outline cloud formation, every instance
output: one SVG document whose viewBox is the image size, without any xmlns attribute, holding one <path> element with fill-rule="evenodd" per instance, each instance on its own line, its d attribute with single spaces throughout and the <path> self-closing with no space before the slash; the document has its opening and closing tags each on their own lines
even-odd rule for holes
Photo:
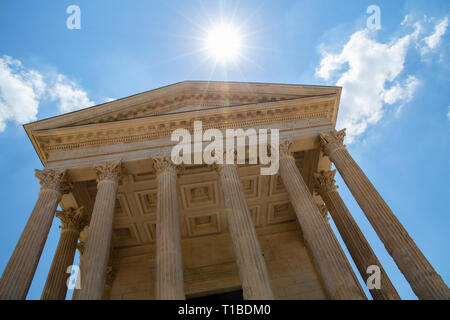
<svg viewBox="0 0 450 320">
<path fill-rule="evenodd" d="M 425 45 L 421 47 L 421 54 L 423 55 L 428 53 L 431 51 L 436 49 L 441 43 L 442 36 L 444 35 L 447 29 L 448 25 L 448 17 L 445 17 L 445 18 L 436 24 L 434 28 L 434 32 L 430 35 L 424 38 L 423 39 L 423 43 L 424 41 Z"/>
<path fill-rule="evenodd" d="M 5 130 L 7 121 L 14 121 L 20 124 L 36 120 L 39 104 L 39 100 L 44 92 L 46 87 L 41 74 L 34 70 L 25 70 L 20 61 L 7 56 L 0 57 L 0 132 Z"/>
<path fill-rule="evenodd" d="M 349 41 L 343 45 L 342 50 L 335 54 L 322 51 L 322 58 L 320 64 L 315 73 L 317 77 L 330 81 L 336 80 L 335 85 L 343 87 L 339 114 L 336 129 L 347 128 L 347 143 L 352 143 L 356 138 L 364 133 L 369 126 L 375 124 L 382 119 L 387 105 L 398 104 L 397 113 L 402 109 L 404 105 L 412 100 L 415 92 L 421 82 L 415 75 L 402 75 L 409 46 L 413 43 L 420 52 L 426 48 L 430 50 L 438 47 L 442 37 L 446 30 L 448 22 L 448 17 L 436 24 L 433 33 L 426 37 L 419 39 L 424 30 L 420 23 L 410 23 L 410 16 L 406 16 L 400 25 L 413 25 L 413 31 L 386 43 L 380 42 L 374 39 L 374 32 L 367 29 L 360 30 L 352 34 Z"/>
<path fill-rule="evenodd" d="M 88 98 L 87 93 L 80 88 L 78 86 L 75 82 L 71 81 L 63 75 L 59 74 L 57 78 L 56 82 L 53 87 L 49 88 L 49 92 L 51 100 L 58 102 L 58 106 L 60 113 L 65 113 L 81 109 L 86 107 L 93 106 L 95 103 Z"/>
<path fill-rule="evenodd" d="M 59 113 L 63 113 L 94 105 L 94 102 L 89 99 L 86 92 L 75 83 L 62 74 L 57 74 L 56 80 L 45 76 L 40 72 L 36 70 L 27 70 L 19 60 L 8 56 L 0 57 L 0 133 L 5 130 L 8 122 L 14 122 L 21 124 L 37 120 L 40 103 L 44 100 L 56 101 Z"/>
</svg>

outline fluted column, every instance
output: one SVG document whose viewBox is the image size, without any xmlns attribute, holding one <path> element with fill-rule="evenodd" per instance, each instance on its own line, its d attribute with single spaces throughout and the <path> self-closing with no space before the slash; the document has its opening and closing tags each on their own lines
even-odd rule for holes
<svg viewBox="0 0 450 320">
<path fill-rule="evenodd" d="M 67 289 L 67 279 L 68 277 L 67 268 L 72 265 L 80 232 L 83 229 L 87 222 L 86 216 L 83 212 L 83 207 L 76 209 L 71 208 L 65 211 L 60 211 L 55 214 L 62 221 L 61 228 L 60 238 L 44 288 L 41 296 L 41 300 L 65 300 Z"/>
<path fill-rule="evenodd" d="M 287 140 L 280 144 L 280 175 L 289 195 L 291 203 L 296 213 L 300 225 L 304 235 L 315 261 L 327 292 L 331 299 L 366 299 L 366 298 L 351 267 L 330 226 L 323 218 L 297 167 L 290 149 L 291 143 Z"/>
<path fill-rule="evenodd" d="M 89 232 L 85 250 L 83 254 L 83 261 L 81 279 L 81 288 L 77 298 L 79 300 L 96 300 L 103 299 L 107 271 L 107 267 L 110 251 L 110 247 L 115 204 L 118 185 L 121 175 L 121 160 L 107 163 L 96 166 L 95 169 L 98 177 L 97 192 L 89 228 Z"/>
<path fill-rule="evenodd" d="M 249 300 L 274 299 L 265 262 L 260 247 L 257 236 L 243 190 L 242 185 L 237 169 L 236 165 L 223 164 L 216 167 L 219 174 L 225 205 L 227 209 L 227 220 L 230 234 L 232 241 L 240 278 L 242 283 L 244 299 Z"/>
<path fill-rule="evenodd" d="M 328 134 L 320 134 L 320 141 L 323 151 L 330 159 L 334 164 L 364 213 L 388 251 L 407 280 L 410 284 L 415 294 L 421 299 L 450 299 L 450 292 L 447 286 L 420 250 L 388 206 L 361 169 L 348 152 L 343 142 L 345 134 L 345 129 L 337 132 L 331 132 Z"/>
<path fill-rule="evenodd" d="M 84 249 L 86 245 L 88 233 L 89 226 L 87 224 L 82 230 L 80 233 L 79 237 L 79 241 L 77 244 L 76 248 L 78 249 L 79 253 L 79 273 L 77 274 L 76 283 L 77 283 L 81 284 L 82 264 Z M 76 286 L 73 291 L 72 298 L 72 300 L 78 300 L 80 289 Z"/>
<path fill-rule="evenodd" d="M 8 299 L 12 300 L 25 299 L 32 281 L 53 220 L 54 215 L 63 193 L 69 192 L 71 186 L 66 170 L 36 170 L 36 177 L 40 180 L 41 188 L 38 199 L 12 255 L 2 275 L 0 282 L 0 299 L 4 300 Z"/>
<path fill-rule="evenodd" d="M 367 268 L 372 265 L 377 265 L 380 269 L 380 288 L 369 289 L 374 300 L 400 300 L 399 296 L 382 266 L 345 204 L 338 193 L 334 178 L 336 171 L 324 171 L 315 174 L 315 190 L 320 195 L 329 211 L 338 230 L 361 276 L 366 284 L 370 275 L 367 271 Z"/>
<path fill-rule="evenodd" d="M 167 156 L 153 159 L 154 166 L 157 176 L 157 212 L 156 235 L 156 298 L 159 300 L 180 300 L 185 299 L 184 288 L 183 266 L 181 246 L 181 242 L 180 225 L 178 207 L 177 168 Z"/>
</svg>

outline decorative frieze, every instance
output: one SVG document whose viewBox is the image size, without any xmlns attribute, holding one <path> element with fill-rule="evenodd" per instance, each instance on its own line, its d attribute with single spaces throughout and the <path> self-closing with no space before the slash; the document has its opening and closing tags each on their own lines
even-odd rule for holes
<svg viewBox="0 0 450 320">
<path fill-rule="evenodd" d="M 170 137 L 174 129 L 183 128 L 191 130 L 194 121 L 202 121 L 204 130 L 212 128 L 223 130 L 230 128 L 245 128 L 261 126 L 266 126 L 270 124 L 294 122 L 309 119 L 327 118 L 331 120 L 333 115 L 334 97 L 329 101 L 306 104 L 288 101 L 283 104 L 274 106 L 269 103 L 259 103 L 257 109 L 230 110 L 226 109 L 220 113 L 203 112 L 193 113 L 188 119 L 185 114 L 177 119 L 172 115 L 161 116 L 160 122 L 156 118 L 148 120 L 144 119 L 134 119 L 143 123 L 135 123 L 131 126 L 124 122 L 110 122 L 100 127 L 84 128 L 71 132 L 63 132 L 71 130 L 66 129 L 55 135 L 42 132 L 36 137 L 39 144 L 45 153 L 53 151 L 64 151 L 108 145 L 146 141 Z M 162 118 L 170 116 L 170 120 Z"/>
</svg>

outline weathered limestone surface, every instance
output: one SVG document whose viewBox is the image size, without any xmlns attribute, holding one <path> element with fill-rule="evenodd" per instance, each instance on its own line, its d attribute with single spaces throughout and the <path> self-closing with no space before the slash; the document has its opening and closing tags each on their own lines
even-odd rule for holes
<svg viewBox="0 0 450 320">
<path fill-rule="evenodd" d="M 41 188 L 38 199 L 29 219 L 10 259 L 3 273 L 0 283 L 0 300 L 9 300 L 25 299 L 29 289 L 50 229 L 56 209 L 61 199 L 62 194 L 68 192 L 71 186 L 66 170 L 36 170 L 36 177 L 40 180 Z"/>
<path fill-rule="evenodd" d="M 67 272 L 68 267 L 72 265 L 76 249 L 79 236 L 81 231 L 87 223 L 86 216 L 83 211 L 84 207 L 76 209 L 71 208 L 65 211 L 57 212 L 56 216 L 61 219 L 61 229 L 60 238 L 44 288 L 41 296 L 41 300 L 65 300 L 67 292 L 67 279 L 69 275 Z"/>
<path fill-rule="evenodd" d="M 229 229 L 243 290 L 243 295 L 246 300 L 273 299 L 273 295 L 265 262 L 260 247 L 257 236 L 244 194 L 238 172 L 235 165 L 218 165 L 218 170 L 226 207 L 228 211 L 227 218 Z"/>
<path fill-rule="evenodd" d="M 95 167 L 98 177 L 97 193 L 90 223 L 89 228 L 89 233 L 85 249 L 83 255 L 83 262 L 81 278 L 81 288 L 77 298 L 79 300 L 97 300 L 103 298 L 107 271 L 107 265 L 110 253 L 110 247 L 115 204 L 118 185 L 121 174 L 121 160 L 103 164 Z"/>
<path fill-rule="evenodd" d="M 325 171 L 315 174 L 316 186 L 316 190 L 323 200 L 330 213 L 337 228 L 365 283 L 370 275 L 367 271 L 367 267 L 374 265 L 380 267 L 381 277 L 381 284 L 380 289 L 369 289 L 374 300 L 399 300 L 400 298 L 389 278 L 375 254 L 340 196 L 337 190 L 334 178 L 336 171 Z"/>
<path fill-rule="evenodd" d="M 300 300 L 309 299 L 320 300 L 328 298 L 321 283 L 319 274 L 316 269 L 309 251 L 304 245 L 297 222 L 293 221 L 288 224 L 274 224 L 268 228 L 256 228 L 258 238 L 267 268 L 273 293 L 275 299 L 289 299 Z M 227 292 L 241 289 L 241 283 L 234 253 L 230 232 L 181 239 L 182 245 L 184 272 L 185 294 L 187 298 L 192 298 L 211 294 Z M 114 261 L 114 267 L 117 271 L 111 291 L 110 299 L 117 300 L 126 300 L 135 299 L 148 300 L 155 299 L 156 255 L 155 244 L 141 246 L 120 248 L 116 249 L 116 257 Z"/>
<path fill-rule="evenodd" d="M 181 247 L 180 225 L 178 207 L 177 171 L 176 167 L 168 157 L 162 157 L 153 159 L 154 167 L 157 174 L 158 183 L 157 196 L 157 212 L 156 235 L 156 294 L 158 300 L 180 300 L 185 299 L 184 289 L 183 266 Z"/>
<path fill-rule="evenodd" d="M 345 134 L 345 128 L 343 130 L 320 135 L 320 141 L 323 151 L 335 165 L 349 189 L 375 230 L 379 237 L 416 294 L 421 299 L 450 299 L 450 292 L 447 286 L 420 250 L 364 173 L 348 152 L 343 142 Z"/>
<path fill-rule="evenodd" d="M 331 228 L 323 218 L 296 165 L 293 157 L 289 149 L 291 144 L 286 140 L 280 146 L 280 174 L 283 182 L 287 190 L 305 238 L 310 248 L 328 294 L 331 299 L 364 299 L 366 298 L 350 265 Z"/>
</svg>

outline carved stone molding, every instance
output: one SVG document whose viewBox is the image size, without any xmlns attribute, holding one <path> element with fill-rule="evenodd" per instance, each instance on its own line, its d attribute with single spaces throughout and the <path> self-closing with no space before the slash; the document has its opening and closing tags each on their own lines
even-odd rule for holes
<svg viewBox="0 0 450 320">
<path fill-rule="evenodd" d="M 84 212 L 84 206 L 76 209 L 72 208 L 62 211 L 57 211 L 56 216 L 60 219 L 62 223 L 60 227 L 63 231 L 66 230 L 73 230 L 77 232 L 81 232 L 88 222 L 87 216 Z"/>
<path fill-rule="evenodd" d="M 62 194 L 69 193 L 72 187 L 71 180 L 67 170 L 59 170 L 47 169 L 41 170 L 35 169 L 35 177 L 39 179 L 42 190 L 48 189 L 56 191 Z"/>
<path fill-rule="evenodd" d="M 98 182 L 107 181 L 111 181 L 115 183 L 119 183 L 121 177 L 122 171 L 122 163 L 121 159 L 120 159 L 113 162 L 107 162 L 93 166 L 96 172 L 98 180 Z"/>
<path fill-rule="evenodd" d="M 204 130 L 212 128 L 223 130 L 230 128 L 244 128 L 268 125 L 269 124 L 299 121 L 307 119 L 332 118 L 333 105 L 332 100 L 298 106 L 286 101 L 286 105 L 279 105 L 275 106 L 264 103 L 258 104 L 259 109 L 227 111 L 223 113 L 206 114 L 197 112 L 188 118 L 184 114 L 182 118 L 172 119 L 173 115 L 164 115 L 171 118 L 169 122 L 167 119 L 156 120 L 151 119 L 132 126 L 126 123 L 111 124 L 111 128 L 86 127 L 81 130 L 71 131 L 67 129 L 57 135 L 53 132 L 46 133 L 42 132 L 36 139 L 46 154 L 51 151 L 66 151 L 85 148 L 122 143 L 128 143 L 152 140 L 160 138 L 169 137 L 175 129 L 182 128 L 190 129 L 194 121 L 202 121 Z"/>
<path fill-rule="evenodd" d="M 336 173 L 336 170 L 331 170 L 329 171 L 323 171 L 316 173 L 314 173 L 315 187 L 316 192 L 320 195 L 325 194 L 329 192 L 334 191 L 339 187 L 335 185 L 335 181 L 334 177 Z"/>
<path fill-rule="evenodd" d="M 225 93 L 221 91 L 211 92 L 192 92 L 186 91 L 177 95 L 164 97 L 137 105 L 135 105 L 112 112 L 110 112 L 106 115 L 101 115 L 88 120 L 78 122 L 77 124 L 88 124 L 131 119 L 137 117 L 141 117 L 162 114 L 181 108 L 188 105 L 197 109 L 201 109 L 215 107 L 228 107 L 243 104 L 271 102 L 287 100 L 292 99 L 292 95 L 274 94 L 275 93 L 252 95 L 247 92 L 244 93 L 234 92 Z M 299 98 L 302 96 L 296 96 Z"/>
<path fill-rule="evenodd" d="M 319 135 L 321 148 L 325 155 L 329 157 L 336 151 L 341 149 L 345 149 L 347 147 L 342 143 L 344 142 L 344 138 L 346 134 L 346 129 L 341 129 L 343 130 L 327 133 L 329 134 L 320 133 Z"/>
</svg>

